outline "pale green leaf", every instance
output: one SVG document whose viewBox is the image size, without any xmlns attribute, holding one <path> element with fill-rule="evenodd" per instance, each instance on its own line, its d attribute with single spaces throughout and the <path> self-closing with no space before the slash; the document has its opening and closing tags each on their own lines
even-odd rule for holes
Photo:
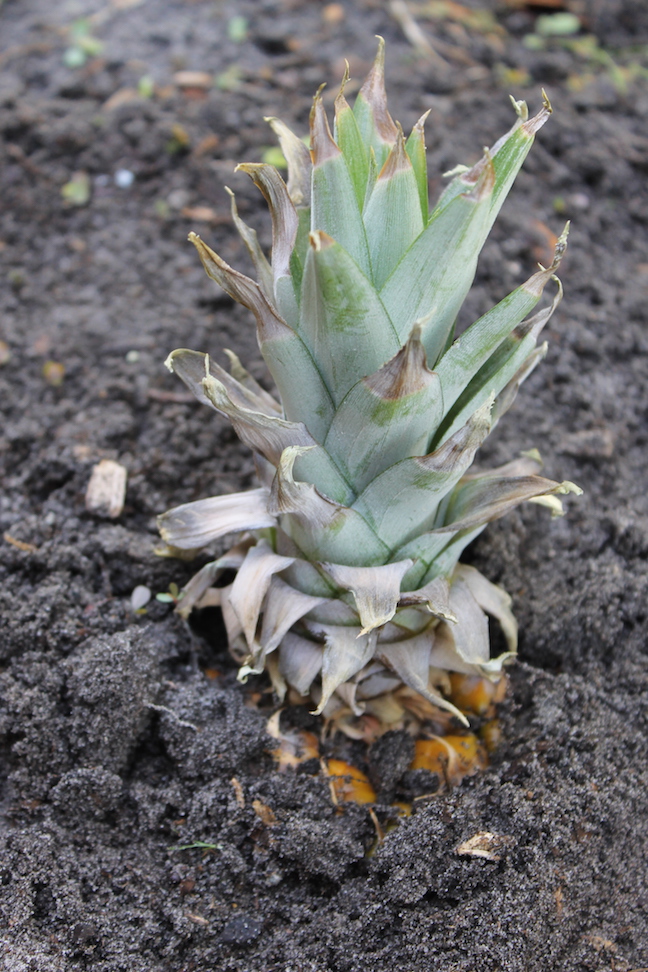
<svg viewBox="0 0 648 972">
<path fill-rule="evenodd" d="M 370 253 L 374 284 L 380 290 L 397 265 L 423 230 L 423 219 L 421 214 L 419 192 L 415 173 L 406 151 L 402 131 L 399 130 L 398 138 L 378 176 L 376 183 L 365 207 L 363 216 Z"/>
<path fill-rule="evenodd" d="M 426 348 L 429 366 L 433 366 L 444 349 L 453 330 L 456 316 L 473 281 L 485 223 L 488 219 L 492 186 L 491 172 L 487 167 L 483 177 L 472 192 L 458 196 L 430 222 L 424 231 L 415 241 L 379 292 L 386 309 L 403 341 L 416 321 L 421 322 L 423 343 Z"/>
<path fill-rule="evenodd" d="M 487 403 L 466 425 L 439 449 L 428 456 L 405 459 L 391 467 L 375 479 L 363 492 L 353 505 L 353 509 L 361 513 L 374 528 L 383 541 L 391 548 L 400 547 L 419 532 L 424 532 L 433 528 L 439 503 L 449 493 L 472 462 L 476 451 L 490 430 L 490 403 Z"/>
<path fill-rule="evenodd" d="M 324 233 L 311 235 L 312 245 L 307 258 L 304 274 L 299 334 L 310 349 L 334 402 L 338 405 L 352 386 L 360 379 L 375 372 L 399 351 L 401 343 L 373 286 L 344 248 Z"/>
<path fill-rule="evenodd" d="M 311 220 L 312 233 L 323 232 L 342 246 L 366 276 L 371 280 L 371 267 L 368 247 L 362 215 L 354 183 L 344 156 L 332 138 L 320 96 L 315 99 L 311 119 L 311 139 L 314 162 L 313 169 Z"/>
<path fill-rule="evenodd" d="M 296 460 L 304 450 L 297 448 L 287 448 L 283 453 L 272 488 L 268 509 L 275 515 L 280 517 L 282 526 L 308 559 L 358 566 L 382 564 L 387 560 L 389 550 L 359 513 L 323 496 L 311 484 L 294 480 L 293 467 Z"/>
<path fill-rule="evenodd" d="M 406 142 L 406 150 L 412 164 L 418 189 L 421 213 L 423 224 L 427 226 L 428 218 L 429 195 L 426 151 L 424 131 L 424 124 L 430 111 L 428 111 L 418 120 Z"/>
<path fill-rule="evenodd" d="M 424 351 L 415 330 L 406 345 L 377 373 L 356 383 L 347 394 L 337 410 L 325 441 L 324 446 L 347 476 L 356 492 L 360 492 L 381 472 L 405 457 L 426 453 L 430 432 L 438 426 L 443 414 L 443 403 L 438 376 L 426 368 Z"/>
</svg>

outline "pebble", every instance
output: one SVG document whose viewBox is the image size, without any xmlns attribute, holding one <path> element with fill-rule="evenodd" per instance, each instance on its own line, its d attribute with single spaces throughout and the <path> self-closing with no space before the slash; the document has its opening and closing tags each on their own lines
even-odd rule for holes
<svg viewBox="0 0 648 972">
<path fill-rule="evenodd" d="M 104 459 L 93 467 L 85 498 L 86 509 L 91 513 L 103 517 L 114 519 L 120 516 L 124 506 L 126 490 L 127 472 L 124 466 L 112 460 Z"/>
<path fill-rule="evenodd" d="M 134 611 L 140 610 L 148 604 L 151 599 L 152 594 L 150 589 L 143 585 L 137 585 L 132 592 L 131 597 L 131 606 Z"/>
<path fill-rule="evenodd" d="M 595 428 L 582 430 L 566 435 L 562 440 L 557 450 L 563 454 L 578 457 L 596 459 L 610 459 L 615 452 L 615 440 L 612 431 L 606 428 L 600 429 Z"/>
<path fill-rule="evenodd" d="M 131 170 L 125 169 L 119 169 L 115 172 L 114 181 L 116 186 L 121 189 L 127 189 L 131 187 L 135 179 L 135 175 Z"/>
<path fill-rule="evenodd" d="M 260 936 L 262 929 L 262 924 L 256 919 L 250 916 L 244 914 L 240 914 L 228 921 L 223 930 L 220 937 L 220 942 L 241 945 L 245 945 L 255 940 Z"/>
</svg>

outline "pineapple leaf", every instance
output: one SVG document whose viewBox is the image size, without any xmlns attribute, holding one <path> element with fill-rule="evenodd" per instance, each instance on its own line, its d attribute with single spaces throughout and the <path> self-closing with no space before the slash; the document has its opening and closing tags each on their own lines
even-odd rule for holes
<svg viewBox="0 0 648 972">
<path fill-rule="evenodd" d="M 438 693 L 430 690 L 430 655 L 432 644 L 432 635 L 426 630 L 420 634 L 402 641 L 377 645 L 377 655 L 387 668 L 395 672 L 404 683 L 443 710 L 451 712 L 464 726 L 469 726 L 468 718 L 451 703 Z"/>
<path fill-rule="evenodd" d="M 265 600 L 260 641 L 260 649 L 264 656 L 275 650 L 288 630 L 305 615 L 322 603 L 323 598 L 305 594 L 295 589 L 273 574 Z"/>
<path fill-rule="evenodd" d="M 383 37 L 378 37 L 379 44 L 376 58 L 370 71 L 356 98 L 353 110 L 363 141 L 373 149 L 379 169 L 381 168 L 397 138 L 397 128 L 387 109 L 387 100 L 384 81 L 385 47 Z"/>
<path fill-rule="evenodd" d="M 267 117 L 263 119 L 269 124 L 279 140 L 282 152 L 288 165 L 288 180 L 287 187 L 290 198 L 297 209 L 310 206 L 310 202 L 312 167 L 310 152 L 302 140 L 291 131 L 289 127 L 279 119 L 274 117 Z"/>
<path fill-rule="evenodd" d="M 482 176 L 484 168 L 491 160 L 495 174 L 489 219 L 484 224 L 484 240 L 489 232 L 506 197 L 533 144 L 535 135 L 548 119 L 552 111 L 550 104 L 543 91 L 543 106 L 534 118 L 528 119 L 525 103 L 523 111 L 518 111 L 518 117 L 512 128 L 494 144 L 472 168 L 457 175 L 443 193 L 433 211 L 430 220 L 434 219 L 454 198 L 465 192 L 467 186 L 475 185 Z"/>
<path fill-rule="evenodd" d="M 313 158 L 313 179 L 311 217 L 311 229 L 313 233 L 322 231 L 339 243 L 348 253 L 365 275 L 371 280 L 371 266 L 365 229 L 354 183 L 344 156 L 332 138 L 319 94 L 315 99 L 311 116 L 311 138 Z"/>
<path fill-rule="evenodd" d="M 406 150 L 402 131 L 399 127 L 397 140 L 379 174 L 376 183 L 366 204 L 363 217 L 369 246 L 375 287 L 380 290 L 399 262 L 423 230 L 423 219 L 421 215 L 419 193 L 416 176 Z"/>
<path fill-rule="evenodd" d="M 273 575 L 287 568 L 294 562 L 294 558 L 280 556 L 274 553 L 267 542 L 262 540 L 248 550 L 246 557 L 240 567 L 232 585 L 229 597 L 230 603 L 239 620 L 249 648 L 252 649 L 255 640 L 258 621 L 264 599 Z"/>
<path fill-rule="evenodd" d="M 272 218 L 273 237 L 272 254 L 272 266 L 275 283 L 281 276 L 290 276 L 290 259 L 298 228 L 298 216 L 285 183 L 274 166 L 262 163 L 240 163 L 234 171 L 242 171 L 249 175 L 268 203 Z"/>
<path fill-rule="evenodd" d="M 338 408 L 323 446 L 332 456 L 359 493 L 380 473 L 407 456 L 426 452 L 430 433 L 440 422 L 444 411 L 439 377 L 425 366 L 425 352 L 420 342 L 418 328 L 414 328 L 406 345 L 374 375 L 360 380 L 351 388 Z"/>
<path fill-rule="evenodd" d="M 395 613 L 399 601 L 401 580 L 413 563 L 408 559 L 400 562 L 370 567 L 351 567 L 343 565 L 324 563 L 324 567 L 339 587 L 351 592 L 355 601 L 362 626 L 361 635 L 367 633 L 391 620 Z"/>
<path fill-rule="evenodd" d="M 297 459 L 305 450 L 299 447 L 291 447 L 284 450 L 274 480 L 268 505 L 268 511 L 282 518 L 281 522 L 288 534 L 309 559 L 360 566 L 384 563 L 390 550 L 358 512 L 334 502 L 324 496 L 310 483 L 295 481 L 293 475 L 293 467 Z"/>
<path fill-rule="evenodd" d="M 236 228 L 244 243 L 252 261 L 257 275 L 259 286 L 270 303 L 274 304 L 274 281 L 272 269 L 259 244 L 256 231 L 246 224 L 239 215 L 234 193 L 229 188 L 225 187 L 231 198 L 231 215 Z"/>
<path fill-rule="evenodd" d="M 299 217 L 288 192 L 286 185 L 276 169 L 268 164 L 243 164 L 238 165 L 235 171 L 241 170 L 249 175 L 268 203 L 272 218 L 272 266 L 274 303 L 284 320 L 292 326 L 297 324 L 299 311 L 299 302 L 292 276 L 292 256 L 299 227 Z"/>
<path fill-rule="evenodd" d="M 290 446 L 298 446 L 305 449 L 300 458 L 302 472 L 337 502 L 345 503 L 351 497 L 349 485 L 337 469 L 328 455 L 315 441 L 303 424 L 286 422 L 275 415 L 271 416 L 239 406 L 230 398 L 224 385 L 211 375 L 203 380 L 203 390 L 216 409 L 228 415 L 239 438 L 255 452 L 259 452 L 275 467 L 279 464 L 282 453 Z"/>
<path fill-rule="evenodd" d="M 450 633 L 456 651 L 465 662 L 478 665 L 488 661 L 490 657 L 490 649 L 487 617 L 480 607 L 473 595 L 469 586 L 461 574 L 455 572 L 452 578 L 450 589 L 450 606 L 457 619 L 456 623 L 451 626 Z"/>
<path fill-rule="evenodd" d="M 322 697 L 314 714 L 320 714 L 337 688 L 358 673 L 373 657 L 376 636 L 374 631 L 364 635 L 359 628 L 323 625 L 318 625 L 317 635 L 324 638 L 325 645 L 322 660 Z"/>
<path fill-rule="evenodd" d="M 359 207 L 362 209 L 364 203 L 369 171 L 369 152 L 360 132 L 354 113 L 344 97 L 344 88 L 349 76 L 347 66 L 341 88 L 335 102 L 335 116 L 334 137 L 335 141 L 343 153 L 355 189 Z"/>
<path fill-rule="evenodd" d="M 506 297 L 468 328 L 451 346 L 437 363 L 436 370 L 442 384 L 445 410 L 449 411 L 474 376 L 503 341 L 536 305 L 552 272 L 540 271 Z"/>
<path fill-rule="evenodd" d="M 382 288 L 380 294 L 388 314 L 395 323 L 403 340 L 415 322 L 420 321 L 429 364 L 432 368 L 445 347 L 454 326 L 456 316 L 473 281 L 485 223 L 488 219 L 493 185 L 492 165 L 486 167 L 474 189 L 458 196 L 432 219 L 401 260 Z"/>
<path fill-rule="evenodd" d="M 230 372 L 232 377 L 258 398 L 261 405 L 265 405 L 268 414 L 281 413 L 282 409 L 280 403 L 275 400 L 253 377 L 242 365 L 237 355 L 229 349 L 225 348 L 223 350 L 230 362 Z"/>
<path fill-rule="evenodd" d="M 397 353 L 402 345 L 374 287 L 340 243 L 321 233 L 311 234 L 311 246 L 306 262 L 302 287 L 301 318 L 299 332 L 317 362 L 336 407 L 355 383 L 363 377 L 374 372 Z"/>
<path fill-rule="evenodd" d="M 432 646 L 430 654 L 430 664 L 440 670 L 472 675 L 478 674 L 493 679 L 498 679 L 501 675 L 503 665 L 513 660 L 515 654 L 511 652 L 505 652 L 498 656 L 487 661 L 478 663 L 468 663 L 461 657 L 455 645 L 452 627 L 446 624 L 441 624 L 435 628 Z"/>
<path fill-rule="evenodd" d="M 429 109 L 418 121 L 413 128 L 411 133 L 406 142 L 406 150 L 412 164 L 418 189 L 423 226 L 428 224 L 429 195 L 424 125 L 430 111 Z"/>
<path fill-rule="evenodd" d="M 313 682 L 321 670 L 323 651 L 322 645 L 290 631 L 284 636 L 279 657 L 279 669 L 280 673 L 287 683 L 293 686 L 301 696 L 307 696 Z"/>
<path fill-rule="evenodd" d="M 554 278 L 559 288 L 550 306 L 540 311 L 516 327 L 509 336 L 499 343 L 495 350 L 468 383 L 447 413 L 442 425 L 434 437 L 434 445 L 442 442 L 466 421 L 467 417 L 488 398 L 501 392 L 517 375 L 535 349 L 537 336 L 551 317 L 562 298 L 562 287 L 558 279 Z M 439 362 L 439 371 L 443 363 Z"/>
<path fill-rule="evenodd" d="M 239 438 L 255 452 L 260 452 L 275 468 L 284 449 L 291 445 L 306 446 L 308 450 L 300 460 L 302 473 L 312 480 L 328 495 L 340 502 L 349 502 L 353 496 L 348 483 L 325 451 L 318 445 L 303 423 L 288 422 L 280 417 L 267 399 L 271 396 L 264 397 L 244 386 L 203 353 L 180 349 L 170 355 L 166 363 L 169 369 L 177 374 L 201 402 L 228 416 Z"/>
<path fill-rule="evenodd" d="M 521 503 L 540 496 L 576 492 L 578 488 L 567 482 L 559 483 L 534 475 L 500 479 L 488 475 L 481 477 L 474 477 L 458 485 L 455 489 L 445 514 L 444 523 L 437 526 L 435 530 L 437 534 L 467 530 L 487 523 L 500 517 Z"/>
<path fill-rule="evenodd" d="M 170 510 L 158 517 L 158 527 L 163 539 L 169 546 L 184 550 L 198 549 L 227 534 L 276 526 L 276 518 L 268 510 L 269 491 L 263 487 L 251 491 L 212 497 L 181 505 Z"/>
<path fill-rule="evenodd" d="M 462 564 L 458 564 L 455 570 L 454 577 L 460 577 L 466 584 L 480 608 L 498 620 L 506 639 L 510 653 L 517 651 L 518 629 L 518 624 L 511 610 L 512 599 L 509 594 L 500 587 L 487 580 L 478 570 L 471 566 Z"/>
<path fill-rule="evenodd" d="M 361 513 L 375 529 L 382 540 L 392 548 L 401 547 L 413 534 L 431 529 L 434 524 L 438 505 L 472 463 L 476 451 L 490 431 L 490 410 L 492 402 L 487 402 L 464 427 L 435 452 L 427 456 L 403 459 L 374 479 L 353 504 L 353 509 Z"/>
</svg>

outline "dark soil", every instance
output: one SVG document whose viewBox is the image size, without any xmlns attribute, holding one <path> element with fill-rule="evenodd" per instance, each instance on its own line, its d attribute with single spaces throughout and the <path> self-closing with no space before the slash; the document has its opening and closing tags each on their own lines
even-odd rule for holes
<svg viewBox="0 0 648 972">
<path fill-rule="evenodd" d="M 382 0 L 328 4 L 298 0 L 139 0 L 6 0 L 0 8 L 0 190 L 1 332 L 11 358 L 0 369 L 0 454 L 5 482 L 0 504 L 2 826 L 0 951 L 6 972 L 213 972 L 548 972 L 628 972 L 648 965 L 648 828 L 646 603 L 648 596 L 648 249 L 647 8 L 641 0 L 572 3 L 584 18 L 579 47 L 559 39 L 529 47 L 536 17 L 556 7 L 472 1 L 445 20 L 418 19 L 446 63 L 414 50 Z M 376 32 L 388 41 L 388 78 L 393 113 L 407 128 L 427 107 L 432 192 L 456 162 L 470 163 L 512 123 L 508 91 L 538 107 L 543 84 L 555 105 L 486 248 L 467 311 L 475 315 L 524 279 L 547 254 L 546 233 L 572 218 L 571 247 L 561 273 L 568 296 L 549 327 L 550 349 L 483 457 L 494 464 L 536 445 L 552 478 L 575 480 L 586 492 L 559 521 L 533 505 L 490 527 L 471 552 L 472 561 L 512 593 L 521 626 L 521 658 L 504 712 L 504 740 L 489 769 L 452 792 L 425 800 L 367 857 L 376 832 L 366 807 L 332 807 L 327 784 L 312 765 L 280 776 L 268 752 L 269 695 L 260 709 L 237 681 L 213 613 L 193 632 L 159 601 L 135 615 L 129 597 L 138 584 L 160 593 L 187 580 L 197 565 L 155 557 L 155 514 L 184 501 L 252 485 L 252 462 L 227 425 L 188 398 L 161 363 L 172 348 L 235 349 L 259 378 L 264 375 L 249 318 L 209 283 L 185 237 L 196 228 L 232 263 L 245 267 L 223 184 L 236 188 L 241 212 L 270 240 L 262 199 L 234 162 L 258 160 L 273 138 L 262 117 L 274 113 L 305 132 L 311 96 L 324 79 L 331 99 L 347 56 L 358 79 L 373 59 Z M 91 516 L 83 506 L 91 468 L 101 457 L 118 459 L 130 473 L 126 509 L 116 522 Z M 407 749 L 399 737 L 377 748 L 370 761 L 375 780 L 388 793 L 407 764 Z M 69 67 L 70 26 L 84 15 L 102 46 L 82 65 Z M 457 845 L 482 830 L 502 837 L 499 861 L 456 855 Z M 203 97 L 172 82 L 178 69 L 206 70 L 220 79 Z M 90 180 L 87 205 L 71 205 L 60 191 L 80 171 Z M 249 22 L 246 40 L 230 38 L 235 14 Z M 185 212 L 199 206 L 213 209 L 212 226 Z M 131 187 L 116 186 L 117 170 L 134 173 Z"/>
</svg>

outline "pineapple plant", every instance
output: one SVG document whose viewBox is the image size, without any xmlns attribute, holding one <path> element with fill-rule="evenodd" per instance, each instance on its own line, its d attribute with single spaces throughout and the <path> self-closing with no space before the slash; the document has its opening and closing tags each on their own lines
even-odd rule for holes
<svg viewBox="0 0 648 972">
<path fill-rule="evenodd" d="M 171 551 L 197 551 L 223 536 L 238 535 L 230 551 L 204 566 L 187 585 L 177 609 L 186 617 L 194 607 L 220 603 L 232 653 L 240 664 L 240 679 L 267 670 L 279 700 L 311 701 L 314 710 L 352 734 L 358 715 L 372 716 L 382 728 L 436 718 L 443 712 L 467 726 L 466 716 L 450 701 L 450 678 L 458 673 L 498 681 L 516 652 L 517 628 L 508 594 L 458 558 L 490 521 L 525 501 L 535 501 L 561 513 L 559 495 L 579 489 L 541 477 L 538 453 L 530 452 L 497 469 L 472 470 L 476 451 L 515 399 L 519 386 L 546 353 L 537 338 L 563 296 L 556 273 L 566 245 L 566 229 L 558 241 L 553 258 L 456 338 L 455 321 L 473 280 L 480 250 L 538 131 L 552 112 L 545 95 L 540 112 L 530 118 L 525 102 L 514 102 L 516 122 L 473 167 L 458 167 L 436 205 L 429 210 L 423 115 L 407 138 L 388 112 L 384 82 L 384 45 L 381 39 L 376 59 L 351 108 L 345 97 L 348 69 L 336 100 L 333 132 L 318 91 L 310 117 L 310 148 L 277 118 L 268 118 L 287 161 L 288 183 L 271 164 L 240 164 L 266 198 L 272 217 L 272 255 L 268 261 L 253 230 L 240 217 L 232 194 L 232 217 L 255 266 L 257 281 L 228 266 L 198 235 L 190 234 L 207 274 L 255 316 L 259 347 L 279 393 L 275 399 L 248 373 L 231 350 L 228 371 L 206 354 L 184 349 L 174 351 L 166 362 L 200 401 L 228 417 L 241 440 L 253 450 L 260 486 L 250 491 L 202 499 L 171 509 L 158 519 L 162 536 Z M 507 649 L 492 658 L 487 616 L 499 621 Z M 547 306 L 533 312 L 551 281 L 555 294 Z M 235 569 L 233 584 L 215 588 L 220 574 Z"/>
</svg>

